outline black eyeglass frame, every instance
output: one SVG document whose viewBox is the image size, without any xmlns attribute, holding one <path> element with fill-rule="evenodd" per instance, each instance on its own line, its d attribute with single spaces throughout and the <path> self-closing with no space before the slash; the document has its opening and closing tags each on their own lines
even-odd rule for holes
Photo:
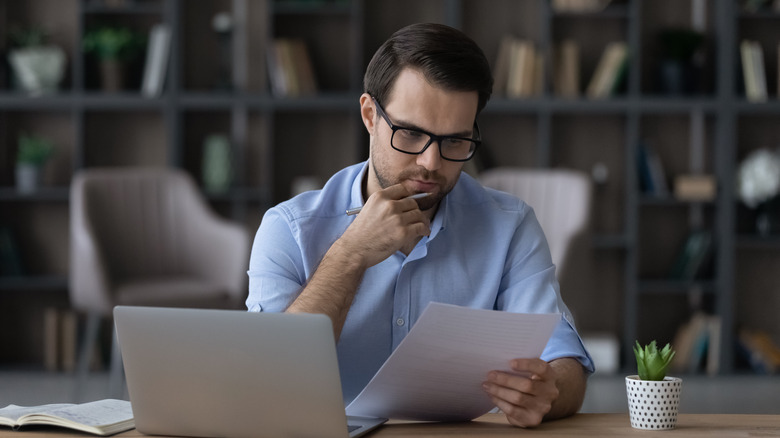
<svg viewBox="0 0 780 438">
<path fill-rule="evenodd" d="M 373 102 L 379 114 L 386 122 L 392 130 L 391 141 L 391 147 L 395 150 L 402 153 L 413 155 L 419 155 L 425 152 L 432 143 L 436 142 L 439 147 L 439 152 L 442 159 L 455 162 L 465 162 L 471 160 L 474 156 L 482 141 L 478 124 L 475 119 L 474 126 L 474 132 L 477 138 L 470 138 L 454 136 L 440 136 L 421 129 L 398 126 L 393 123 L 383 109 L 375 97 L 372 97 Z M 412 152 L 399 149 L 393 145 L 392 139 L 398 130 L 405 130 L 424 134 L 428 136 L 429 140 L 423 148 L 418 152 Z M 464 159 L 454 159 L 446 157 L 443 154 L 441 145 L 443 141 L 448 139 L 463 140 L 473 142 L 475 146 L 470 156 Z"/>
</svg>

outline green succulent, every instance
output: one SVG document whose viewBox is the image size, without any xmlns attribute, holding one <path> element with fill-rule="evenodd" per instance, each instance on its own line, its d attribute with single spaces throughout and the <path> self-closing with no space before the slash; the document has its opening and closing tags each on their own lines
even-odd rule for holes
<svg viewBox="0 0 780 438">
<path fill-rule="evenodd" d="M 657 350 L 656 341 L 654 340 L 643 348 L 637 340 L 634 347 L 634 351 L 637 363 L 637 369 L 640 380 L 661 381 L 665 379 L 667 369 L 673 358 L 676 353 L 668 342 L 662 350 Z"/>
<path fill-rule="evenodd" d="M 26 164 L 38 167 L 42 166 L 54 153 L 54 148 L 52 142 L 40 136 L 23 134 L 19 137 L 17 158 L 17 162 L 21 164 Z"/>
<path fill-rule="evenodd" d="M 142 35 L 128 28 L 122 27 L 116 27 L 104 26 L 91 29 L 86 32 L 83 39 L 83 47 L 86 53 L 93 53 L 99 58 L 104 60 L 115 59 L 119 60 L 131 58 L 138 54 L 145 42 Z"/>
</svg>

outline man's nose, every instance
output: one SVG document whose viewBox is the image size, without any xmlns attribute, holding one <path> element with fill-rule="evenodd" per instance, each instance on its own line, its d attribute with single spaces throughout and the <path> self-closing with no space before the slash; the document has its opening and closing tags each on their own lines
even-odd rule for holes
<svg viewBox="0 0 780 438">
<path fill-rule="evenodd" d="M 440 153 L 440 142 L 432 139 L 432 143 L 426 148 L 424 152 L 418 155 L 417 162 L 418 165 L 422 166 L 431 171 L 437 170 L 441 167 L 441 163 L 442 159 Z"/>
</svg>

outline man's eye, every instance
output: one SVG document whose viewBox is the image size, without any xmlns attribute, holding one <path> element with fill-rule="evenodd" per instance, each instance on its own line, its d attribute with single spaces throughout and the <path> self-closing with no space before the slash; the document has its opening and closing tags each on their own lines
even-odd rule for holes
<svg viewBox="0 0 780 438">
<path fill-rule="evenodd" d="M 425 135 L 421 133 L 416 131 L 404 129 L 402 129 L 397 132 L 400 134 L 405 138 L 410 139 L 418 139 L 424 136 Z"/>
</svg>

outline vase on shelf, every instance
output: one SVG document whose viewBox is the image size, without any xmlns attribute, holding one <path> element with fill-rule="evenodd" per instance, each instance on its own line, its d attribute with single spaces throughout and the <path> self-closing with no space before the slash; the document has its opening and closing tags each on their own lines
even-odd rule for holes
<svg viewBox="0 0 780 438">
<path fill-rule="evenodd" d="M 780 194 L 758 205 L 756 212 L 755 226 L 757 234 L 763 237 L 767 237 L 773 235 L 780 234 Z"/>
</svg>

